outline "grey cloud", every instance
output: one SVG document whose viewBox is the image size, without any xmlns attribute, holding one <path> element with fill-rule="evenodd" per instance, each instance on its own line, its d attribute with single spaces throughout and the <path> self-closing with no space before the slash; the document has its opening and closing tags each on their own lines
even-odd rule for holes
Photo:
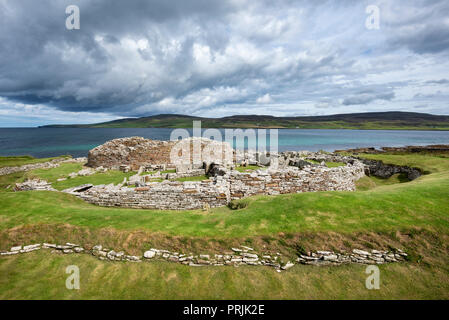
<svg viewBox="0 0 449 320">
<path fill-rule="evenodd" d="M 449 83 L 449 80 L 447 79 L 442 79 L 438 80 L 434 80 L 426 81 L 427 84 L 445 84 Z"/>
<path fill-rule="evenodd" d="M 406 47 L 410 49 L 410 50 L 419 54 L 431 53 L 435 53 L 446 52 L 449 48 L 449 30 L 448 26 L 439 24 L 435 25 L 426 26 L 422 29 L 415 32 L 409 32 L 405 31 L 392 41 L 394 46 L 399 47 Z"/>
<path fill-rule="evenodd" d="M 395 96 L 394 92 L 389 92 L 387 93 L 360 93 L 354 96 L 344 99 L 342 103 L 344 105 L 360 105 L 367 104 L 373 101 L 378 100 L 392 100 Z"/>
<path fill-rule="evenodd" d="M 449 48 L 449 30 L 447 22 L 447 18 L 449 14 L 449 6 L 446 0 L 440 0 L 424 1 L 416 0 L 408 2 L 393 1 L 383 8 L 388 11 L 383 15 L 388 34 L 388 38 L 387 42 L 395 49 L 401 49 L 405 48 L 417 54 L 431 54 L 446 53 Z"/>
<path fill-rule="evenodd" d="M 12 103 L 43 105 L 63 111 L 99 113 L 126 117 L 175 112 L 199 115 L 203 113 L 221 115 L 237 112 L 249 113 L 296 114 L 300 112 L 325 112 L 356 105 L 376 107 L 376 101 L 394 101 L 396 86 L 403 88 L 419 81 L 407 77 L 407 70 L 430 56 L 434 59 L 429 68 L 440 72 L 445 60 L 439 56 L 446 53 L 449 35 L 442 22 L 449 9 L 449 3 L 442 1 L 428 2 L 430 9 L 426 9 L 422 1 L 407 2 L 409 9 L 400 17 L 385 18 L 385 28 L 381 33 L 369 32 L 363 27 L 365 3 L 323 1 L 318 4 L 307 1 L 213 1 L 139 0 L 127 1 L 113 0 L 77 0 L 81 13 L 81 30 L 65 30 L 65 7 L 74 1 L 2 0 L 0 6 L 0 95 Z M 435 72 L 436 80 L 426 82 L 436 87 L 447 85 L 448 80 Z M 273 99 L 263 108 L 255 102 L 268 92 Z M 408 50 L 415 53 L 414 57 L 405 59 L 397 50 Z M 382 77 L 389 72 L 401 73 L 396 78 Z M 367 84 L 367 76 L 378 76 L 379 80 Z"/>
<path fill-rule="evenodd" d="M 414 99 L 432 99 L 430 100 L 446 99 L 449 95 L 449 93 L 439 90 L 433 93 L 420 93 L 422 92 L 417 93 L 414 95 Z"/>
</svg>

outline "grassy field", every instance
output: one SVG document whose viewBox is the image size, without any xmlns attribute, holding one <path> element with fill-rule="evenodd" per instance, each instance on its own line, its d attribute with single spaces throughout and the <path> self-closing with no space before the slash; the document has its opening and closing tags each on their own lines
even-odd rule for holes
<svg viewBox="0 0 449 320">
<path fill-rule="evenodd" d="M 448 299 L 449 285 L 448 273 L 438 267 L 401 264 L 380 266 L 381 290 L 366 290 L 365 285 L 365 266 L 351 265 L 336 267 L 320 267 L 296 266 L 284 273 L 277 273 L 272 269 L 264 267 L 205 267 L 197 268 L 161 262 L 132 264 L 102 262 L 90 256 L 82 255 L 64 256 L 56 255 L 46 252 L 40 252 L 23 256 L 0 259 L 0 299 L 52 299 L 56 297 L 63 299 L 349 299 Z M 68 265 L 78 265 L 80 272 L 80 290 L 67 290 L 65 286 L 66 275 L 65 270 Z"/>
<path fill-rule="evenodd" d="M 365 277 L 363 266 L 348 266 L 329 268 L 297 266 L 285 273 L 277 274 L 274 270 L 262 267 L 246 268 L 206 268 L 196 269 L 164 263 L 121 264 L 102 262 L 87 256 L 52 256 L 44 252 L 0 259 L 0 298 L 261 298 L 335 298 L 339 299 L 362 298 L 400 299 L 413 298 L 449 298 L 448 238 L 449 234 L 449 158 L 429 155 L 366 155 L 366 157 L 382 158 L 385 162 L 418 167 L 429 173 L 411 182 L 406 182 L 403 176 L 394 176 L 389 179 L 365 178 L 358 182 L 358 192 L 325 192 L 255 197 L 243 200 L 242 209 L 234 210 L 225 207 L 204 211 L 161 211 L 95 207 L 70 195 L 53 192 L 10 192 L 4 189 L 5 181 L 24 178 L 19 174 L 0 178 L 0 186 L 4 191 L 0 192 L 0 230 L 1 250 L 22 242 L 67 241 L 91 245 L 98 243 L 137 253 L 152 246 L 163 248 L 177 247 L 197 252 L 212 251 L 245 243 L 261 250 L 276 250 L 290 257 L 294 257 L 296 245 L 300 244 L 311 249 L 387 248 L 392 245 L 406 249 L 414 259 L 406 264 L 382 266 L 384 288 L 374 293 L 366 290 L 362 281 Z M 86 272 L 84 287 L 86 291 L 72 292 L 66 290 L 61 279 L 47 280 L 53 274 L 62 274 L 65 266 L 76 260 Z M 55 281 L 61 281 L 63 287 L 59 288 Z M 54 178 L 59 174 L 46 172 Z M 38 278 L 38 284 L 31 285 Z"/>
<path fill-rule="evenodd" d="M 368 177 L 366 176 L 357 181 L 356 184 L 357 191 L 364 191 L 376 188 L 377 187 L 386 185 L 390 185 L 409 182 L 409 180 L 406 174 L 396 174 L 386 179 L 372 176 L 373 177 Z"/>
<path fill-rule="evenodd" d="M 9 156 L 3 157 L 4 156 L 0 157 L 0 168 L 3 167 L 20 166 L 28 164 L 32 164 L 45 162 L 60 158 L 68 158 L 68 156 L 55 157 L 49 158 L 35 158 L 31 156 Z"/>
</svg>

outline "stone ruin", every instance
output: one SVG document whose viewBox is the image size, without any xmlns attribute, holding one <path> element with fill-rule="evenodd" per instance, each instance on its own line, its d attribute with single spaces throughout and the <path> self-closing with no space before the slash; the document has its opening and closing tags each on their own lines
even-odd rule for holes
<svg viewBox="0 0 449 320">
<path fill-rule="evenodd" d="M 189 138 L 178 141 L 164 141 L 147 139 L 140 137 L 131 137 L 127 138 L 121 138 L 112 140 L 89 151 L 87 167 L 103 167 L 108 169 L 137 171 L 142 167 L 146 170 L 151 171 L 156 168 L 174 168 L 178 167 L 178 171 L 186 171 L 193 168 L 198 169 L 203 167 L 205 162 L 208 164 L 212 163 L 229 164 L 233 161 L 233 149 L 228 143 L 216 141 L 204 138 Z M 203 161 L 195 161 L 194 154 L 195 143 L 198 143 L 199 147 L 203 156 Z M 182 159 L 183 151 L 189 159 Z M 177 162 L 178 159 L 183 160 L 182 163 Z M 222 162 L 227 159 L 227 163 Z"/>
<path fill-rule="evenodd" d="M 106 185 L 95 186 L 83 192 L 74 192 L 75 195 L 90 203 L 102 206 L 114 206 L 147 209 L 168 209 L 175 210 L 211 208 L 228 205 L 232 201 L 255 195 L 275 195 L 293 193 L 323 191 L 355 191 L 355 182 L 364 175 L 364 165 L 358 162 L 340 167 L 330 168 L 319 166 L 315 167 L 309 166 L 302 169 L 295 167 L 290 167 L 283 169 L 262 169 L 250 172 L 241 172 L 224 168 L 218 168 L 220 173 L 201 181 L 187 181 L 183 182 L 170 180 L 143 182 L 144 176 L 134 183 L 140 187 L 131 188 L 123 185 Z"/>
<path fill-rule="evenodd" d="M 201 138 L 190 138 L 182 140 L 178 145 L 175 141 L 162 141 L 150 140 L 136 137 L 112 140 L 91 150 L 87 162 L 88 167 L 70 175 L 74 177 L 78 175 L 84 176 L 109 170 L 138 171 L 118 185 L 97 185 L 87 184 L 62 191 L 74 195 L 90 203 L 102 206 L 148 209 L 177 210 L 204 209 L 229 205 L 232 201 L 256 195 L 275 195 L 291 193 L 326 191 L 354 191 L 356 181 L 365 175 L 368 166 L 358 159 L 337 154 L 301 151 L 266 154 L 236 151 L 227 143 Z M 16 185 L 16 190 L 53 190 L 51 186 L 44 181 L 27 181 L 20 185 Z M 169 155 L 174 152 L 176 156 L 183 153 L 188 157 L 186 162 L 178 163 Z M 196 142 L 201 148 L 202 159 L 197 160 L 193 155 L 193 146 Z M 179 178 L 206 176 L 195 181 L 179 181 Z M 340 162 L 342 166 L 328 167 L 326 162 Z M 251 165 L 250 171 L 244 168 Z"/>
<path fill-rule="evenodd" d="M 158 141 L 135 137 L 112 140 L 89 151 L 88 166 L 139 172 L 117 185 L 82 186 L 82 188 L 72 188 L 64 191 L 75 195 L 90 203 L 102 206 L 107 206 L 149 209 L 166 209 L 177 210 L 210 208 L 228 205 L 232 201 L 255 195 L 274 195 L 292 193 L 322 191 L 355 191 L 355 182 L 364 175 L 365 165 L 356 159 L 333 154 L 302 152 L 285 152 L 278 154 L 268 154 L 234 151 L 228 143 L 215 141 L 203 138 L 190 138 L 182 140 L 179 145 L 174 141 Z M 169 154 L 187 151 L 189 158 L 187 162 L 176 163 Z M 202 158 L 195 163 L 193 148 L 195 142 L 200 143 Z M 207 177 L 200 181 L 177 181 L 175 179 L 206 175 Z M 324 164 L 328 161 L 343 162 L 342 166 L 329 168 Z M 249 165 L 257 166 L 257 170 L 244 171 L 244 167 Z M 235 170 L 238 165 L 243 166 L 243 170 Z"/>
<path fill-rule="evenodd" d="M 92 167 L 101 167 L 118 170 L 122 166 L 129 166 L 131 170 L 137 170 L 142 166 L 157 164 L 165 164 L 169 163 L 170 151 L 175 142 L 144 139 L 141 137 L 133 137 L 129 138 L 122 138 L 109 141 L 89 151 L 87 166 Z"/>
</svg>

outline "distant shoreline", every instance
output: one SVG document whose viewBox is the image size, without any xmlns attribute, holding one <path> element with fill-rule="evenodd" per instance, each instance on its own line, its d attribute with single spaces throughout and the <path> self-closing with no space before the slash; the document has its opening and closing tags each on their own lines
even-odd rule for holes
<svg viewBox="0 0 449 320">
<path fill-rule="evenodd" d="M 410 128 L 380 128 L 376 129 L 358 128 L 296 128 L 274 127 L 202 127 L 202 129 L 267 129 L 290 130 L 336 130 L 369 131 L 430 131 L 449 131 L 449 128 L 445 129 L 432 129 Z M 0 127 L 0 129 L 69 129 L 67 128 L 74 129 L 191 129 L 191 127 L 100 127 L 82 126 L 80 127 L 71 125 L 63 126 L 54 126 L 48 125 L 50 126 L 26 127 Z"/>
<path fill-rule="evenodd" d="M 290 130 L 331 130 L 364 131 L 411 131 L 434 132 L 436 131 L 441 132 L 449 131 L 449 128 L 445 129 L 433 129 L 429 128 L 425 129 L 421 128 L 379 128 L 375 129 L 361 128 L 296 128 L 274 127 L 208 127 L 202 127 L 202 129 L 267 129 Z M 87 125 L 83 125 L 79 126 L 75 125 L 45 125 L 47 126 L 27 127 L 0 127 L 0 129 L 191 129 L 191 127 L 95 127 Z"/>
<path fill-rule="evenodd" d="M 267 115 L 236 115 L 227 117 L 215 118 L 208 118 L 174 114 L 163 114 L 138 118 L 127 118 L 106 122 L 90 124 L 78 124 L 66 125 L 56 124 L 38 127 L 40 128 L 170 128 L 174 129 L 181 128 L 191 128 L 194 121 L 201 122 L 201 128 L 234 129 L 323 129 L 330 130 L 334 129 L 339 130 L 408 130 L 431 131 L 449 131 L 449 116 L 421 113 L 390 111 L 388 112 L 381 112 L 359 113 L 318 116 L 278 117 Z"/>
</svg>

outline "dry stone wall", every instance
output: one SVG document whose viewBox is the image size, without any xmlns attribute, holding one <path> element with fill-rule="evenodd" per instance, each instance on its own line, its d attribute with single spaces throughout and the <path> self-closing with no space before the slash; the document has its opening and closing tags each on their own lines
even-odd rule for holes
<svg viewBox="0 0 449 320">
<path fill-rule="evenodd" d="M 43 249 L 50 249 L 53 253 L 64 254 L 86 253 L 94 256 L 101 260 L 106 261 L 140 262 L 144 261 L 149 262 L 156 260 L 178 263 L 193 267 L 212 266 L 238 266 L 242 265 L 259 266 L 266 266 L 274 268 L 279 272 L 282 270 L 287 270 L 295 265 L 295 262 L 300 264 L 320 266 L 333 265 L 339 265 L 352 263 L 361 264 L 381 264 L 406 261 L 408 256 L 402 249 L 395 249 L 391 251 L 375 250 L 368 251 L 357 249 L 352 250 L 352 253 L 328 251 L 321 251 L 311 252 L 301 255 L 294 261 L 293 259 L 289 261 L 284 260 L 280 253 L 265 252 L 261 253 L 257 252 L 252 248 L 245 246 L 241 246 L 238 248 L 233 248 L 220 254 L 200 254 L 173 252 L 166 250 L 152 248 L 139 256 L 129 255 L 122 251 L 108 249 L 101 245 L 97 245 L 92 248 L 84 247 L 76 244 L 68 243 L 61 245 L 47 243 L 21 246 L 16 246 L 7 251 L 0 251 L 0 256 L 8 256 L 27 253 Z"/>
<path fill-rule="evenodd" d="M 30 191 L 34 190 L 47 191 L 58 191 L 53 188 L 51 184 L 45 180 L 37 179 L 30 179 L 32 180 L 27 180 L 22 183 L 17 183 L 14 187 L 13 191 Z"/>
<path fill-rule="evenodd" d="M 197 209 L 207 207 L 214 207 L 225 206 L 229 201 L 229 188 L 226 182 L 222 182 L 210 180 L 183 182 L 173 181 L 153 182 L 144 187 L 129 188 L 125 187 L 103 186 L 95 186 L 84 192 L 78 193 L 76 192 L 72 193 L 90 203 L 102 206 L 115 206 L 131 208 L 171 210 L 182 210 Z"/>
<path fill-rule="evenodd" d="M 230 191 L 231 199 L 238 199 L 259 194 L 275 195 L 280 194 L 304 192 L 327 191 L 355 191 L 355 181 L 364 176 L 364 166 L 359 163 L 355 165 L 348 164 L 347 166 L 334 168 L 314 167 L 307 167 L 301 170 L 300 169 L 291 167 L 286 169 L 273 171 L 269 170 L 260 170 L 250 173 L 240 173 L 234 170 L 230 175 Z"/>
<path fill-rule="evenodd" d="M 86 163 L 87 159 L 83 157 L 79 158 L 76 158 L 72 159 L 62 158 L 54 159 L 50 161 L 41 163 L 29 164 L 20 166 L 10 167 L 4 167 L 0 168 L 0 176 L 5 175 L 12 174 L 12 173 L 28 171 L 38 169 L 49 169 L 58 167 L 63 163 L 76 163 L 74 162 L 82 163 Z"/>
<path fill-rule="evenodd" d="M 376 160 L 360 159 L 366 166 L 366 174 L 376 176 L 382 178 L 388 178 L 395 174 L 401 173 L 407 175 L 408 180 L 413 180 L 421 176 L 422 174 L 421 170 L 417 168 L 413 168 L 406 166 L 401 166 L 389 164 L 386 164 L 381 161 Z"/>
</svg>

